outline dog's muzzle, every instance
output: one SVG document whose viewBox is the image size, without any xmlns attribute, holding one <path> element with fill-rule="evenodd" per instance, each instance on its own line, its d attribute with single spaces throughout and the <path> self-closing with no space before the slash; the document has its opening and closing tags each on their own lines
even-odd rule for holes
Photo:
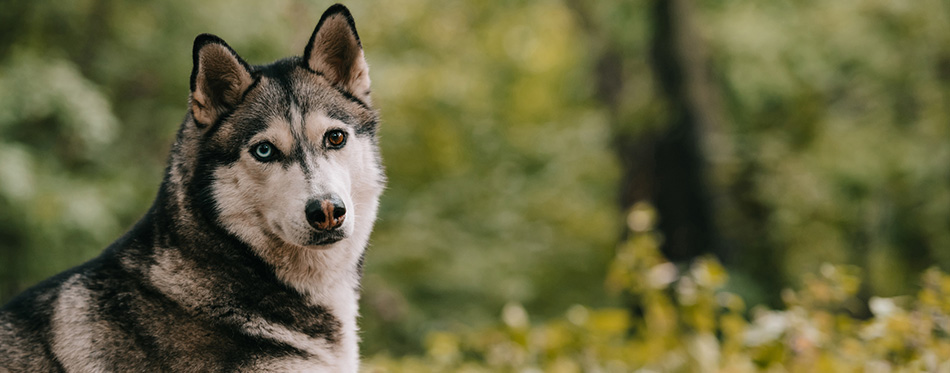
<svg viewBox="0 0 950 373">
<path fill-rule="evenodd" d="M 311 200 L 307 203 L 305 212 L 308 223 L 314 228 L 320 231 L 330 231 L 338 228 L 342 225 L 345 218 L 346 210 L 345 206 L 342 200 L 334 194 L 327 194 Z"/>
</svg>

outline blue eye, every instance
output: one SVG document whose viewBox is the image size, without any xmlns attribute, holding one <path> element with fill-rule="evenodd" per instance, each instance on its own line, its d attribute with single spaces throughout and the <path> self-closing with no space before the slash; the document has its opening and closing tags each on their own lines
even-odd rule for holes
<svg viewBox="0 0 950 373">
<path fill-rule="evenodd" d="M 274 145 L 268 142 L 263 142 L 253 147 L 251 152 L 254 157 L 259 161 L 264 162 L 272 160 L 275 156 L 277 151 L 275 150 Z"/>
</svg>

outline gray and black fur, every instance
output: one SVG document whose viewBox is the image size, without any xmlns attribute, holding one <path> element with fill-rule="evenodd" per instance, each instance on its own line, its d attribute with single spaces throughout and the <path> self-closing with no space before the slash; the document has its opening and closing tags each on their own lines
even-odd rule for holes
<svg viewBox="0 0 950 373">
<path fill-rule="evenodd" d="M 368 70 L 350 11 L 340 4 L 330 7 L 321 18 L 302 57 L 292 57 L 262 66 L 248 66 L 220 37 L 204 34 L 195 39 L 190 105 L 171 152 L 164 180 L 152 207 L 136 225 L 93 260 L 48 279 L 22 293 L 0 309 L 0 372 L 201 371 L 357 371 L 359 363 L 355 320 L 363 256 L 385 181 L 376 141 L 378 116 L 370 103 Z"/>
</svg>

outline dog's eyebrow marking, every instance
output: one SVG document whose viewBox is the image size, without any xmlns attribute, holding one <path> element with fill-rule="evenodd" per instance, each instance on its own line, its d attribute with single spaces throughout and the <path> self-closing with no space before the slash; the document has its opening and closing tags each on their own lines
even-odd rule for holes
<svg viewBox="0 0 950 373">
<path fill-rule="evenodd" d="M 318 153 L 327 152 L 322 147 L 326 131 L 333 129 L 344 129 L 348 130 L 354 126 L 336 117 L 329 115 L 326 110 L 312 112 L 307 114 L 304 120 L 303 127 L 304 135 L 306 138 L 301 141 L 307 141 L 314 147 L 314 151 Z M 350 116 L 349 119 L 355 118 Z"/>
<path fill-rule="evenodd" d="M 282 152 L 292 151 L 294 143 L 292 128 L 287 122 L 279 118 L 272 118 L 266 122 L 265 129 L 252 138 L 250 145 L 258 141 L 267 140 L 273 143 Z"/>
<path fill-rule="evenodd" d="M 354 122 L 353 116 L 341 109 L 337 107 L 331 107 L 326 110 L 326 114 L 329 118 L 340 121 L 347 124 L 350 124 Z"/>
</svg>

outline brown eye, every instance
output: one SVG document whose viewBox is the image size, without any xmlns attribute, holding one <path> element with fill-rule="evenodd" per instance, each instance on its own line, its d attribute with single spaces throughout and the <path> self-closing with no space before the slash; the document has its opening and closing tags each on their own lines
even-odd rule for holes
<svg viewBox="0 0 950 373">
<path fill-rule="evenodd" d="M 325 136 L 325 140 L 326 146 L 333 149 L 337 149 L 342 148 L 346 141 L 346 133 L 341 130 L 332 130 L 327 132 Z"/>
</svg>

